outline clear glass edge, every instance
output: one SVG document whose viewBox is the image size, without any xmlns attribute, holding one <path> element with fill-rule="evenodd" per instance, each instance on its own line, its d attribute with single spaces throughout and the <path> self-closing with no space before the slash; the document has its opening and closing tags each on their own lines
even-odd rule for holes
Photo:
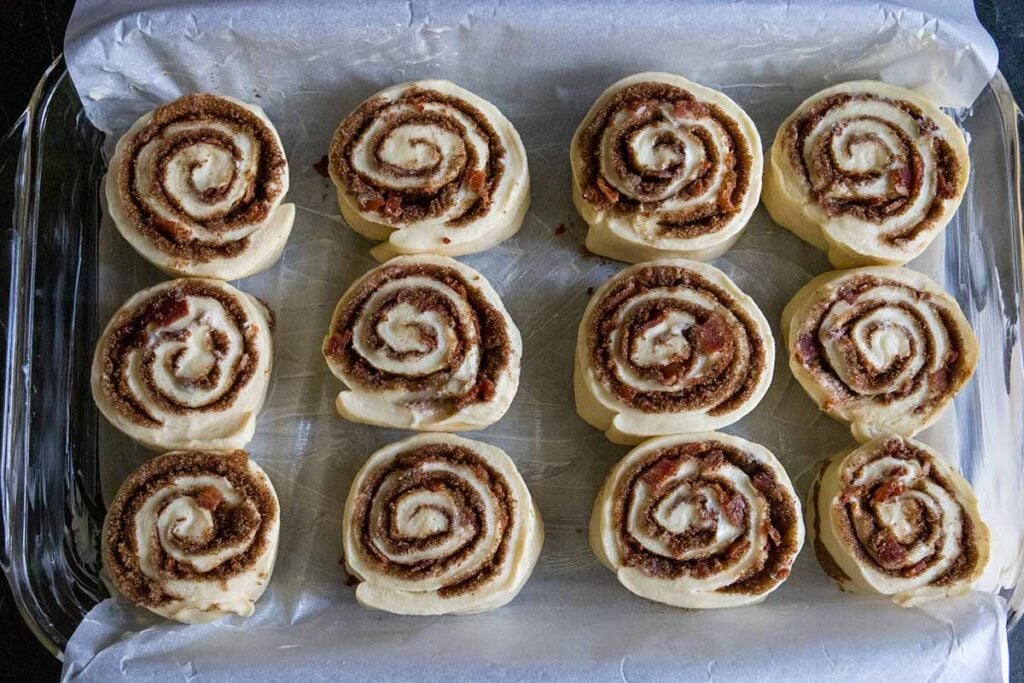
<svg viewBox="0 0 1024 683">
<path fill-rule="evenodd" d="M 3 420 L 7 427 L 0 435 L 0 494 L 2 498 L 0 538 L 0 566 L 10 586 L 15 603 L 27 626 L 46 649 L 59 659 L 64 657 L 58 641 L 65 641 L 70 635 L 51 633 L 46 624 L 47 620 L 27 585 L 25 524 L 18 522 L 25 498 L 26 470 L 28 466 L 28 433 L 26 419 L 30 412 L 30 376 L 20 370 L 32 355 L 31 322 L 33 318 L 33 297 L 29 295 L 35 274 L 34 239 L 37 229 L 34 208 L 38 198 L 32 178 L 39 123 L 47 101 L 66 74 L 64 59 L 60 54 L 46 70 L 22 115 L 0 141 L 0 149 L 5 155 L 12 149 L 18 155 L 17 176 L 14 188 L 14 223 L 4 241 L 4 256 L 9 258 L 11 270 L 7 284 L 7 328 L 21 333 L 8 333 L 3 362 Z M 1021 153 L 1021 137 L 1024 133 L 1024 114 L 1017 103 L 1003 74 L 998 69 L 988 84 L 994 92 L 1013 146 L 1015 227 L 1024 264 L 1024 160 Z M 1013 588 L 1004 591 L 1011 606 L 1019 600 L 1015 593 L 1024 590 L 1024 569 L 1023 565 Z M 1011 607 L 1008 611 L 1008 631 L 1018 627 L 1024 612 Z M 1024 283 L 1024 271 L 1019 276 Z"/>
</svg>

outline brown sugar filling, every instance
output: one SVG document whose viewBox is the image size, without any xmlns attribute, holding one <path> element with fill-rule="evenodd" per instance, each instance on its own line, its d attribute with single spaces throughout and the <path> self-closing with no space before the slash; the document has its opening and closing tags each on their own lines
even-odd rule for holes
<svg viewBox="0 0 1024 683">
<path fill-rule="evenodd" d="M 253 569 L 270 549 L 270 533 L 278 517 L 278 506 L 273 492 L 265 482 L 249 470 L 247 452 L 239 450 L 230 453 L 195 451 L 180 452 L 154 458 L 130 475 L 119 491 L 108 512 L 104 527 L 105 543 L 104 564 L 107 573 L 120 592 L 135 604 L 146 607 L 159 607 L 180 597 L 165 591 L 165 581 L 180 580 L 223 583 Z M 176 480 L 193 476 L 217 477 L 227 481 L 244 503 L 232 507 L 218 498 L 212 503 L 213 530 L 209 537 L 197 542 L 175 539 L 180 551 L 195 557 L 212 554 L 222 549 L 248 543 L 245 549 L 209 571 L 201 572 L 188 562 L 177 561 L 166 552 L 155 530 L 147 540 L 153 563 L 161 574 L 157 577 L 147 575 L 139 563 L 139 549 L 136 534 L 136 518 L 148 500 L 170 488 L 173 492 L 165 503 L 183 496 L 196 498 L 202 504 L 207 497 L 204 491 L 178 487 Z"/>
<path fill-rule="evenodd" d="M 413 447 L 375 468 L 360 487 L 351 522 L 358 542 L 357 551 L 373 572 L 402 580 L 417 581 L 429 578 L 445 578 L 447 583 L 437 591 L 443 597 L 451 597 L 472 592 L 484 586 L 500 573 L 503 564 L 508 561 L 512 536 L 516 525 L 517 503 L 504 476 L 469 448 L 449 444 L 435 443 Z M 456 511 L 453 517 L 447 510 L 437 509 L 448 521 L 448 527 L 442 531 L 421 538 L 400 534 L 395 518 L 398 506 L 407 497 L 424 491 L 445 495 Z M 399 556 L 440 548 L 456 528 L 472 529 L 473 537 L 440 557 L 407 562 L 393 561 L 388 555 Z M 466 479 L 453 472 L 427 469 L 431 462 L 469 468 L 477 482 L 487 488 L 496 516 L 495 528 L 487 528 L 486 502 Z M 459 565 L 482 548 L 486 547 L 486 560 L 456 574 Z M 383 511 L 379 516 L 372 513 L 375 505 Z"/>
<path fill-rule="evenodd" d="M 462 189 L 468 188 L 476 196 L 445 221 L 445 225 L 454 228 L 466 226 L 487 216 L 492 210 L 493 198 L 506 170 L 507 150 L 498 133 L 483 112 L 465 100 L 430 89 L 410 87 L 394 100 L 374 96 L 362 104 L 340 124 L 334 135 L 329 152 L 330 174 L 359 205 L 360 210 L 377 212 L 382 222 L 398 226 L 408 226 L 447 214 L 455 209 Z M 381 148 L 399 128 L 410 125 L 421 125 L 446 131 L 463 139 L 463 146 L 455 158 L 443 159 L 436 145 L 425 139 L 414 141 L 430 151 L 430 163 L 421 168 L 410 169 L 387 163 L 382 156 Z M 487 142 L 488 160 L 481 171 L 476 150 L 466 139 L 469 133 L 457 118 L 428 107 L 437 104 L 452 108 L 470 120 L 477 134 Z M 396 180 L 394 184 L 382 183 L 357 168 L 353 160 L 361 145 L 369 146 L 373 175 Z M 422 183 L 412 187 L 403 187 L 396 183 L 417 177 Z M 434 179 L 435 172 L 446 164 L 450 173 Z M 365 139 L 371 127 L 380 122 L 379 130 L 371 139 Z"/>
<path fill-rule="evenodd" d="M 717 441 L 705 441 L 668 447 L 651 453 L 623 474 L 614 492 L 612 520 L 623 565 L 639 569 L 649 576 L 671 580 L 687 576 L 702 579 L 730 570 L 751 550 L 748 538 L 754 501 L 748 501 L 727 478 L 715 474 L 722 464 L 727 463 L 746 473 L 769 512 L 769 517 L 763 530 L 765 558 L 732 584 L 716 589 L 722 593 L 760 595 L 775 587 L 787 577 L 797 553 L 800 521 L 795 500 L 787 487 L 778 480 L 774 471 L 740 449 Z M 706 505 L 699 506 L 701 521 L 697 526 L 678 533 L 662 528 L 653 514 L 658 506 L 684 486 L 688 487 L 697 499 L 701 488 L 712 490 L 725 517 L 742 531 L 734 542 L 718 552 L 709 551 L 691 559 L 682 559 L 682 553 L 697 551 L 714 541 L 718 522 Z M 647 549 L 633 536 L 628 527 L 629 512 L 634 506 L 640 482 L 646 484 L 650 499 L 642 513 L 640 523 L 645 534 L 660 539 L 671 548 L 674 556 L 661 555 Z M 693 460 L 701 467 L 697 473 L 683 479 L 672 479 L 681 464 Z"/>
<path fill-rule="evenodd" d="M 734 410 L 750 398 L 767 367 L 764 342 L 755 323 L 743 308 L 730 294 L 693 271 L 678 266 L 648 266 L 615 283 L 595 306 L 587 323 L 587 340 L 593 368 L 602 384 L 627 406 L 649 413 L 682 412 L 703 410 L 712 415 L 722 415 Z M 629 353 L 646 330 L 669 313 L 683 309 L 695 318 L 696 323 L 682 333 L 687 339 L 690 355 L 676 355 L 669 364 L 655 368 L 640 366 L 631 360 Z M 666 299 L 637 306 L 629 318 L 620 322 L 619 316 L 632 300 L 651 290 L 670 287 L 691 288 L 711 297 L 734 317 L 738 324 L 726 320 L 722 312 L 672 299 Z M 700 352 L 709 350 L 709 342 L 717 360 L 706 368 L 700 381 L 678 385 Z M 656 379 L 664 385 L 663 391 L 641 391 L 624 381 L 617 370 L 620 363 L 645 379 Z M 612 344 L 610 332 L 618 328 L 623 338 L 618 347 Z M 745 339 L 750 351 L 749 358 L 739 353 L 741 338 Z M 715 334 L 709 338 L 706 330 L 713 329 Z"/>
<path fill-rule="evenodd" d="M 503 313 L 494 306 L 477 286 L 466 280 L 456 269 L 432 264 L 403 264 L 380 267 L 355 289 L 346 294 L 346 303 L 336 315 L 324 351 L 329 362 L 339 369 L 346 383 L 371 391 L 402 390 L 415 393 L 432 392 L 432 397 L 422 401 L 439 413 L 452 414 L 468 404 L 490 401 L 503 374 L 508 371 L 512 358 L 512 344 Z M 454 331 L 456 341 L 444 367 L 423 376 L 410 376 L 381 370 L 360 354 L 353 337 L 358 321 L 369 315 L 362 344 L 397 360 L 402 360 L 422 353 L 417 351 L 398 352 L 388 347 L 376 332 L 377 324 L 396 306 L 403 303 L 411 305 L 421 312 L 432 311 Z M 368 309 L 376 292 L 389 282 L 416 277 L 432 279 L 450 288 L 467 304 L 473 315 L 469 319 L 446 297 L 433 289 L 409 287 L 394 292 L 374 310 Z M 440 393 L 473 346 L 480 349 L 476 383 L 463 395 L 449 395 Z M 419 331 L 421 344 L 429 351 L 434 349 L 439 340 L 433 338 L 426 327 Z"/>
<path fill-rule="evenodd" d="M 198 224 L 214 234 L 224 234 L 243 227 L 265 222 L 283 195 L 283 181 L 288 169 L 284 152 L 274 133 L 261 118 L 241 105 L 210 94 L 199 93 L 189 95 L 156 109 L 147 125 L 126 142 L 116 180 L 122 208 L 130 223 L 155 246 L 171 256 L 198 263 L 237 256 L 248 247 L 248 237 L 225 242 L 209 243 L 195 237 L 189 225 Z M 227 125 L 248 135 L 257 145 L 258 163 L 253 177 L 246 179 L 246 193 L 229 207 L 207 218 L 201 219 L 191 215 L 166 191 L 168 163 L 185 148 L 198 144 L 210 145 L 224 150 L 234 159 L 239 159 L 240 151 L 223 131 L 213 128 L 212 124 Z M 168 127 L 185 123 L 191 127 L 174 135 L 155 155 L 157 167 L 153 170 L 155 182 L 149 189 L 150 196 L 140 196 L 136 183 L 138 155 L 145 146 L 165 133 Z M 198 192 L 190 176 L 187 183 L 197 197 L 210 204 L 223 200 L 226 190 L 224 184 Z M 159 205 L 178 220 L 169 220 L 154 212 L 153 205 Z"/>
<path fill-rule="evenodd" d="M 838 539 L 859 562 L 893 578 L 910 579 L 929 569 L 942 559 L 937 553 L 943 544 L 942 520 L 915 503 L 905 516 L 914 529 L 912 537 L 901 541 L 888 527 L 877 511 L 877 504 L 911 490 L 927 496 L 925 484 L 929 483 L 944 489 L 952 500 L 960 502 L 956 489 L 934 465 L 931 455 L 902 438 L 892 438 L 879 445 L 873 452 L 864 455 L 845 467 L 841 479 L 841 495 L 830 503 L 838 515 L 839 526 Z M 960 554 L 948 569 L 929 584 L 936 586 L 949 586 L 972 578 L 980 557 L 976 541 L 974 524 L 967 510 L 961 505 Z M 853 482 L 862 479 L 865 470 L 871 463 L 884 458 L 920 463 L 923 475 L 908 487 L 896 481 L 895 475 L 905 472 L 891 472 L 892 478 L 875 478 L 857 486 Z M 912 565 L 909 561 L 909 549 L 923 542 L 936 551 Z"/>
<path fill-rule="evenodd" d="M 750 187 L 753 160 L 749 143 L 739 124 L 717 105 L 698 101 L 692 93 L 678 86 L 655 82 L 645 82 L 628 86 L 612 95 L 595 110 L 581 128 L 578 139 L 580 171 L 578 182 L 584 200 L 601 209 L 622 216 L 658 214 L 662 234 L 676 238 L 692 238 L 721 231 L 739 212 Z M 724 130 L 727 136 L 728 152 L 721 157 L 709 132 L 701 126 L 691 126 L 689 132 L 702 144 L 705 159 L 694 175 L 669 199 L 691 199 L 704 193 L 719 167 L 723 168 L 723 178 L 717 196 L 710 201 L 671 212 L 662 212 L 663 197 L 670 187 L 685 178 L 686 166 L 681 159 L 685 148 L 675 136 L 665 132 L 655 137 L 655 145 L 675 152 L 680 160 L 657 169 L 643 168 L 630 145 L 642 129 L 672 121 L 661 109 L 662 104 L 670 104 L 675 112 L 708 121 Z M 601 173 L 602 154 L 608 154 L 620 181 L 629 191 L 621 193 L 614 189 Z M 622 111 L 629 115 L 617 128 L 613 122 Z M 611 128 L 607 149 L 604 141 Z"/>
<path fill-rule="evenodd" d="M 102 340 L 102 384 L 104 396 L 116 412 L 136 424 L 146 427 L 158 427 L 164 423 L 155 416 L 149 406 L 153 406 L 168 414 L 183 415 L 195 412 L 207 413 L 224 411 L 232 406 L 241 392 L 251 381 L 259 364 L 260 356 L 257 340 L 261 330 L 250 319 L 235 295 L 218 286 L 202 280 L 180 279 L 131 309 L 120 311 L 111 330 Z M 188 301 L 190 297 L 210 298 L 219 302 L 243 341 L 244 349 L 231 368 L 225 368 L 220 362 L 227 350 L 227 336 L 222 331 L 212 330 L 207 341 L 217 362 L 203 376 L 196 378 L 176 376 L 175 353 L 170 358 L 172 375 L 186 388 L 208 389 L 214 386 L 222 373 L 228 373 L 232 380 L 225 390 L 208 403 L 196 406 L 181 404 L 157 385 L 155 378 L 157 359 L 155 347 L 166 342 L 180 340 L 189 330 L 165 330 L 161 328 L 189 315 Z M 132 354 L 141 353 L 140 373 L 136 378 L 147 390 L 147 396 L 136 396 L 129 381 Z"/>
<path fill-rule="evenodd" d="M 916 122 L 919 136 L 925 137 L 935 159 L 936 193 L 922 219 L 916 223 L 903 228 L 882 233 L 879 238 L 889 245 L 898 246 L 914 240 L 921 234 L 936 228 L 943 215 L 947 201 L 955 200 L 963 171 L 962 163 L 933 120 L 912 103 L 865 93 L 841 93 L 826 97 L 812 105 L 791 121 L 784 134 L 783 145 L 791 167 L 799 173 L 812 199 L 830 216 L 850 215 L 864 221 L 882 225 L 909 210 L 924 189 L 924 163 L 912 137 L 895 124 L 875 116 L 851 117 L 840 122 L 814 140 L 809 151 L 805 149 L 808 136 L 831 110 L 853 101 L 880 102 L 903 111 Z M 833 139 L 855 121 L 869 121 L 888 128 L 901 143 L 895 154 L 889 152 L 885 169 L 861 173 L 849 173 L 842 170 L 833 145 Z M 858 196 L 854 190 L 863 182 L 876 180 L 884 174 L 889 177 L 888 189 L 880 195 Z M 873 136 L 856 136 L 859 141 L 873 142 L 881 146 L 881 140 Z M 817 183 L 812 182 L 812 169 L 818 178 Z"/>
<path fill-rule="evenodd" d="M 925 291 L 916 289 L 898 281 L 870 275 L 858 275 L 847 279 L 833 296 L 818 302 L 807 312 L 806 321 L 793 340 L 795 357 L 811 374 L 817 383 L 829 390 L 831 405 L 847 402 L 869 402 L 886 405 L 915 393 L 924 385 L 928 387 L 926 399 L 913 410 L 918 413 L 931 412 L 944 406 L 972 374 L 964 352 L 965 341 L 953 314 L 942 301 Z M 911 355 L 878 372 L 872 372 L 862 352 L 850 336 L 850 332 L 859 321 L 880 309 L 895 306 L 918 322 L 918 328 L 924 342 L 920 348 L 911 342 Z M 832 365 L 820 340 L 823 321 L 841 301 L 851 308 L 841 316 L 842 325 L 828 332 L 855 380 L 852 386 L 846 383 Z M 920 310 L 920 306 L 931 306 L 943 324 L 949 347 L 944 362 L 936 366 L 937 341 Z M 883 393 L 868 393 L 890 386 L 910 362 L 913 354 L 923 354 L 925 359 L 921 368 L 909 381 Z M 890 303 L 870 296 L 872 290 L 881 287 L 898 289 L 907 293 L 916 305 L 905 302 Z M 906 339 L 913 340 L 909 332 Z"/>
</svg>

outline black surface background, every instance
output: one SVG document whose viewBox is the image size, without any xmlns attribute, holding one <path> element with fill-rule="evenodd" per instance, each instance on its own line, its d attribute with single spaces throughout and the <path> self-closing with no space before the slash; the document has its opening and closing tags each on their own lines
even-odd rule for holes
<svg viewBox="0 0 1024 683">
<path fill-rule="evenodd" d="M 0 0 L 0 131 L 7 131 L 23 110 L 41 74 L 62 49 L 64 30 L 73 4 L 72 0 Z M 0 680 L 56 680 L 61 666 L 34 638 L 22 621 L 13 603 L 6 581 L 0 579 Z M 1020 0 L 976 0 L 976 6 L 982 22 L 995 38 L 1000 50 L 1000 66 L 1019 101 L 1024 101 L 1024 3 Z M 1024 625 L 1011 636 L 1011 680 L 1024 682 Z"/>
</svg>

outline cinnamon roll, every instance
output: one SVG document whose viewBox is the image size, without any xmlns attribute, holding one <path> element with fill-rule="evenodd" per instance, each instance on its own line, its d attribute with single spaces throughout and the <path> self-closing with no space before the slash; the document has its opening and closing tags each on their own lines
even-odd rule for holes
<svg viewBox="0 0 1024 683">
<path fill-rule="evenodd" d="M 588 250 L 613 259 L 634 262 L 672 256 L 708 261 L 721 255 L 737 240 L 757 205 L 761 187 L 762 155 L 759 135 L 751 119 L 738 105 L 722 93 L 668 73 L 642 73 L 620 80 L 603 92 L 580 125 L 572 141 L 573 198 L 578 211 L 590 227 L 586 240 Z"/>
<path fill-rule="evenodd" d="M 261 108 L 227 97 L 199 93 L 188 95 L 142 116 L 117 143 L 105 181 L 107 208 L 120 233 L 144 257 L 168 274 L 233 280 L 257 273 L 273 265 L 281 256 L 293 225 L 295 206 L 281 203 L 289 186 L 288 165 L 279 135 Z"/>
<path fill-rule="evenodd" d="M 965 138 L 952 119 L 926 99 L 907 90 L 879 82 L 857 81 L 830 87 L 805 100 L 777 131 L 765 177 L 763 201 L 774 221 L 825 252 L 836 268 L 870 265 L 901 265 L 920 255 L 952 218 L 965 192 L 969 174 L 969 158 Z"/>
<path fill-rule="evenodd" d="M 771 381 L 774 363 L 774 342 L 768 323 L 755 303 L 721 271 L 709 265 L 680 259 L 667 259 L 630 266 L 611 279 L 594 294 L 580 324 L 575 359 L 574 384 L 577 411 L 584 420 L 603 431 L 612 442 L 632 444 L 653 435 L 710 430 L 729 425 L 751 411 L 763 397 Z"/>
<path fill-rule="evenodd" d="M 532 572 L 543 542 L 543 522 L 527 488 L 511 459 L 499 448 L 453 435 L 425 434 L 399 441 L 374 453 L 356 475 L 345 505 L 343 525 L 345 561 L 349 572 L 359 580 L 355 598 L 365 607 L 403 614 L 475 613 L 494 609 L 510 602 L 522 588 Z"/>
<path fill-rule="evenodd" d="M 329 173 L 337 189 L 342 216 L 351 228 L 369 239 L 384 242 L 370 252 L 381 262 L 397 254 L 435 253 L 455 256 L 483 251 L 511 237 L 521 226 L 529 205 L 529 178 L 525 149 L 515 128 L 495 106 L 455 84 L 440 80 L 423 80 L 389 87 L 372 96 L 341 122 L 334 135 L 329 152 Z"/>
<path fill-rule="evenodd" d="M 989 531 L 979 514 L 977 502 L 968 482 L 944 461 L 942 456 L 921 443 L 897 435 L 885 435 L 822 463 L 812 487 L 807 512 L 807 525 L 818 561 L 829 576 L 845 591 L 889 595 L 895 603 L 908 607 L 967 593 L 982 574 L 990 554 Z"/>
<path fill-rule="evenodd" d="M 242 447 L 252 439 L 256 416 L 262 406 L 268 387 L 272 362 L 272 314 L 261 302 L 225 283 L 207 279 L 179 279 L 163 283 L 135 294 L 118 310 L 101 335 L 95 351 L 91 376 L 92 394 L 101 413 L 119 430 L 155 450 L 192 449 L 228 450 Z"/>
<path fill-rule="evenodd" d="M 805 539 L 799 500 L 785 471 L 770 451 L 755 443 L 719 432 L 652 438 L 632 450 L 612 469 L 597 497 L 590 524 L 590 545 L 599 559 L 629 591 L 651 600 L 685 608 L 721 608 L 760 603 L 786 579 Z"/>
<path fill-rule="evenodd" d="M 926 276 L 904 268 L 866 267 L 844 271 L 829 272 L 813 279 L 799 291 L 784 309 L 782 322 L 792 373 L 820 408 L 834 418 L 850 425 L 854 439 L 862 443 L 889 432 L 911 437 L 933 423 L 971 377 L 977 362 L 978 343 L 957 302 Z"/>
<path fill-rule="evenodd" d="M 162 616 L 185 623 L 208 622 L 229 614 L 251 616 L 256 601 L 268 586 L 275 560 L 279 533 L 279 503 L 273 487 L 265 472 L 240 451 L 176 451 L 154 458 L 132 473 L 121 487 L 107 513 L 102 536 L 104 578 L 112 592 L 118 592 L 133 603 Z"/>
<path fill-rule="evenodd" d="M 448 257 L 429 255 L 397 257 L 364 275 L 347 290 L 337 305 L 322 350 L 332 372 L 348 386 L 337 397 L 337 411 L 351 421 L 375 425 L 429 431 L 458 431 L 484 428 L 500 419 L 508 409 L 518 388 L 522 347 L 520 334 L 495 291 L 480 273 Z"/>
</svg>

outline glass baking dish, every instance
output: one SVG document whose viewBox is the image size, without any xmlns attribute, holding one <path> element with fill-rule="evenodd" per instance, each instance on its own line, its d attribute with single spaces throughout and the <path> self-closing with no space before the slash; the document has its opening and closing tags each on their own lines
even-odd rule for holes
<svg viewBox="0 0 1024 683">
<path fill-rule="evenodd" d="M 101 134 L 89 124 L 61 58 L 44 75 L 25 114 L 0 145 L 0 213 L 4 218 L 4 274 L 7 287 L 3 349 L 3 425 L 0 477 L 3 521 L 2 566 L 27 624 L 58 657 L 85 613 L 107 594 L 99 579 L 98 539 L 104 512 L 99 479 L 97 417 L 88 386 L 92 346 L 103 321 L 98 319 L 100 184 L 104 169 Z M 960 467 L 970 479 L 994 457 L 987 450 L 996 440 L 1002 477 L 1010 491 L 1024 491 L 1024 365 L 1021 354 L 1022 232 L 1021 115 L 1002 75 L 997 73 L 970 110 L 957 113 L 958 120 L 970 137 L 975 179 L 944 244 L 945 281 L 986 346 L 976 378 L 955 404 Z M 1024 597 L 1024 577 L 1017 574 L 1001 592 L 1010 606 L 1010 625 L 1016 624 Z M 1008 497 L 1005 504 L 1020 507 L 1024 499 Z M 999 414 L 986 414 L 984 407 L 1000 405 Z"/>
</svg>

